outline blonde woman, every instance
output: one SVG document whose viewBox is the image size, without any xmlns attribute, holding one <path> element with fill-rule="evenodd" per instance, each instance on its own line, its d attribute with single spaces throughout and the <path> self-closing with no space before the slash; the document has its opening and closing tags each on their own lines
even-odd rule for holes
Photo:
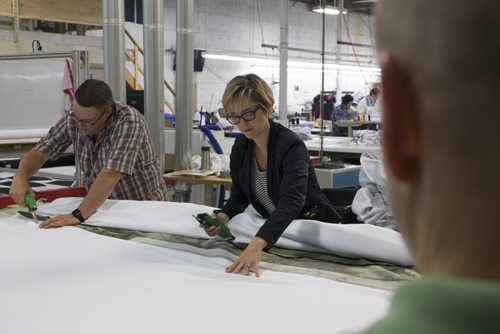
<svg viewBox="0 0 500 334">
<path fill-rule="evenodd" d="M 271 89 L 263 79 L 253 74 L 234 77 L 228 84 L 223 95 L 222 101 L 226 118 L 242 133 L 236 140 L 233 146 L 230 159 L 232 185 L 230 197 L 223 208 L 214 213 L 214 217 L 225 223 L 238 214 L 242 212 L 251 204 L 266 221 L 261 227 L 237 260 L 227 268 L 227 272 L 245 275 L 253 273 L 258 277 L 260 275 L 258 266 L 261 258 L 262 251 L 270 249 L 276 242 L 292 220 L 303 217 L 307 211 L 317 212 L 316 219 L 322 218 L 330 222 L 340 222 L 340 218 L 328 200 L 320 190 L 308 152 L 302 140 L 293 132 L 281 125 L 272 121 L 274 99 Z M 219 234 L 219 228 L 210 227 L 205 229 L 208 235 L 213 236 Z"/>
</svg>

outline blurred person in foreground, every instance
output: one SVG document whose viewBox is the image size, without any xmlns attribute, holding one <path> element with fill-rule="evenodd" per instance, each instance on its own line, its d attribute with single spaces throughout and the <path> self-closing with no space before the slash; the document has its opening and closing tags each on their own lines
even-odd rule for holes
<svg viewBox="0 0 500 334">
<path fill-rule="evenodd" d="M 500 2 L 487 0 L 470 1 L 462 0 L 380 0 L 376 7 L 376 33 L 384 94 L 383 119 L 383 144 L 392 207 L 396 222 L 406 241 L 423 278 L 403 284 L 394 294 L 387 316 L 365 332 L 368 333 L 500 333 L 500 220 L 498 212 L 499 201 L 500 137 L 496 135 L 500 121 L 500 113 L 494 108 L 477 108 L 476 102 L 488 99 L 498 91 L 500 48 L 498 44 L 500 27 Z"/>
</svg>

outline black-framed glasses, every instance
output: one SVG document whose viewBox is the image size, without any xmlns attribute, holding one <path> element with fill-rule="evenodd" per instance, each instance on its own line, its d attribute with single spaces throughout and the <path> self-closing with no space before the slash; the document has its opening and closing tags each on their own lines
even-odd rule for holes
<svg viewBox="0 0 500 334">
<path fill-rule="evenodd" d="M 107 108 L 102 111 L 98 117 L 94 120 L 78 119 L 72 108 L 71 108 L 69 112 L 69 116 L 76 121 L 76 122 L 86 126 L 94 126 L 103 116 L 106 113 L 107 109 Z"/>
<path fill-rule="evenodd" d="M 239 123 L 241 119 L 242 119 L 246 121 L 250 121 L 254 120 L 256 116 L 255 117 L 256 112 L 262 107 L 259 104 L 254 110 L 250 110 L 245 112 L 240 116 L 230 116 L 225 118 L 232 124 L 235 125 Z"/>
</svg>

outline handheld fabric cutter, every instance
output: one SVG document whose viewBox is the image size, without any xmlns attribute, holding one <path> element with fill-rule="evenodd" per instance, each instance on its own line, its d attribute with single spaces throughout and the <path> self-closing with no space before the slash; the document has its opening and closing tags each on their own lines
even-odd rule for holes
<svg viewBox="0 0 500 334">
<path fill-rule="evenodd" d="M 45 220 L 49 218 L 49 216 L 42 216 L 38 215 L 35 213 L 37 209 L 36 199 L 30 193 L 26 193 L 24 197 L 24 200 L 26 205 L 28 209 L 28 212 L 24 211 L 18 211 L 18 213 L 27 218 L 33 219 L 35 223 L 39 224 L 40 222 Z"/>
<path fill-rule="evenodd" d="M 206 227 L 213 226 L 220 227 L 220 231 L 219 236 L 225 239 L 233 240 L 234 238 L 228 226 L 225 224 L 216 219 L 212 218 L 210 214 L 206 213 L 199 213 L 201 214 L 193 215 L 193 216 L 198 222 Z"/>
</svg>

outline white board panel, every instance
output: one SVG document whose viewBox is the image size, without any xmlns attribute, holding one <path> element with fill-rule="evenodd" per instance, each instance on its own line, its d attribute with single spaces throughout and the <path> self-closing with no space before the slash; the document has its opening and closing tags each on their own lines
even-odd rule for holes
<svg viewBox="0 0 500 334">
<path fill-rule="evenodd" d="M 0 130 L 47 129 L 56 123 L 64 113 L 64 103 L 63 80 L 65 65 L 64 59 L 28 59 L 26 60 L 8 60 L 0 61 Z"/>
</svg>

